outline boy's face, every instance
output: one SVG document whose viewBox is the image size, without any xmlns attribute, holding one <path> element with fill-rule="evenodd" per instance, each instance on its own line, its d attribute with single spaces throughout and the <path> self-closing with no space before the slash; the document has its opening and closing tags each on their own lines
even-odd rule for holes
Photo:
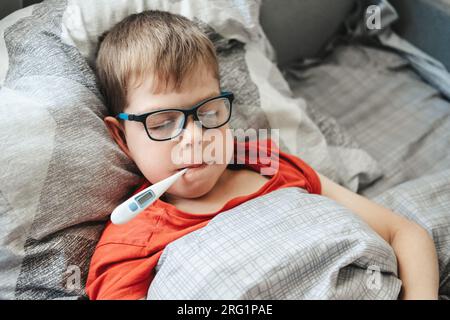
<svg viewBox="0 0 450 320">
<path fill-rule="evenodd" d="M 208 193 L 214 186 L 224 171 L 233 153 L 233 142 L 231 138 L 228 123 L 219 128 L 206 130 L 194 122 L 193 116 L 189 116 L 186 120 L 185 130 L 175 139 L 164 141 L 155 141 L 150 139 L 142 123 L 134 121 L 126 121 L 122 124 L 112 117 L 106 117 L 105 122 L 110 132 L 123 151 L 132 159 L 149 182 L 153 184 L 176 173 L 180 169 L 193 164 L 204 163 L 199 168 L 190 169 L 166 191 L 172 195 L 184 198 L 196 198 Z M 162 109 L 174 108 L 181 109 L 189 109 L 199 102 L 207 98 L 218 96 L 220 92 L 219 82 L 206 70 L 197 69 L 186 78 L 179 93 L 174 91 L 157 94 L 151 94 L 152 76 L 146 78 L 138 88 L 130 88 L 128 94 L 128 106 L 123 112 L 131 114 L 140 114 Z M 221 154 L 219 163 L 207 164 L 203 161 L 210 161 L 202 156 L 207 146 L 214 142 L 214 146 L 218 142 L 207 138 L 207 134 L 214 130 L 214 138 L 221 137 L 221 150 L 216 150 L 216 155 Z M 183 154 L 183 159 L 177 155 Z"/>
</svg>

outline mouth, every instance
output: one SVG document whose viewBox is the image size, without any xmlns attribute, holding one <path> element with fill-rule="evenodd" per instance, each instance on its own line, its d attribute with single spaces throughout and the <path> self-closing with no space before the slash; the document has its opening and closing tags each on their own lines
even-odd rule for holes
<svg viewBox="0 0 450 320">
<path fill-rule="evenodd" d="M 191 169 L 202 168 L 206 166 L 208 164 L 204 163 L 199 163 L 201 164 L 193 164 L 179 168 L 179 169 L 176 170 L 179 171 L 180 171 L 186 168 Z"/>
</svg>

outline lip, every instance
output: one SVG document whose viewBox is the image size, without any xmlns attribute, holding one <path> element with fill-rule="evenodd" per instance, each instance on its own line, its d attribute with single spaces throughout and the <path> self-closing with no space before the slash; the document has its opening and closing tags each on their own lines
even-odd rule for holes
<svg viewBox="0 0 450 320">
<path fill-rule="evenodd" d="M 177 169 L 177 171 L 180 171 L 186 168 L 191 169 L 201 168 L 207 165 L 205 164 L 207 163 L 203 163 L 199 164 L 194 164 L 190 165 Z"/>
</svg>

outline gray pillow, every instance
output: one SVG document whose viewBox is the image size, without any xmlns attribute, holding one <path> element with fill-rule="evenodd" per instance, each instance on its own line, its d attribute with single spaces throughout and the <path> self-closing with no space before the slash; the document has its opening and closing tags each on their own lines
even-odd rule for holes
<svg viewBox="0 0 450 320">
<path fill-rule="evenodd" d="M 346 18 L 355 4 L 356 0 L 285 0 L 281 2 L 276 0 L 263 0 L 260 13 L 260 18 L 261 24 L 266 34 L 276 51 L 278 66 L 283 67 L 299 59 L 310 58 L 314 58 L 327 46 L 330 41 L 343 25 Z"/>
<path fill-rule="evenodd" d="M 85 281 L 90 258 L 109 213 L 138 182 L 140 178 L 138 170 L 111 140 L 102 121 L 107 112 L 95 83 L 94 74 L 76 48 L 62 44 L 59 38 L 61 30 L 58 23 L 65 8 L 65 2 L 46 2 L 35 7 L 31 16 L 23 18 L 5 30 L 4 36 L 9 55 L 9 66 L 4 85 L 0 91 L 0 113 L 5 122 L 0 128 L 2 140 L 0 187 L 0 297 L 4 299 L 35 299 L 80 297 L 84 294 L 83 285 Z"/>
</svg>

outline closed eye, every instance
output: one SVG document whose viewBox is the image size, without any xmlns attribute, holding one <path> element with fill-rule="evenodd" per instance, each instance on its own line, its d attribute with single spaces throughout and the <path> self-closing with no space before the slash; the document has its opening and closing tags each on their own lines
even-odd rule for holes
<svg viewBox="0 0 450 320">
<path fill-rule="evenodd" d="M 206 111 L 208 112 L 203 112 L 199 113 L 199 116 L 210 116 L 217 115 L 218 112 L 216 111 Z"/>
<path fill-rule="evenodd" d="M 149 129 L 159 129 L 169 125 L 170 124 L 174 123 L 174 121 L 172 120 L 167 120 L 162 123 L 153 125 L 152 126 L 148 126 Z"/>
</svg>

